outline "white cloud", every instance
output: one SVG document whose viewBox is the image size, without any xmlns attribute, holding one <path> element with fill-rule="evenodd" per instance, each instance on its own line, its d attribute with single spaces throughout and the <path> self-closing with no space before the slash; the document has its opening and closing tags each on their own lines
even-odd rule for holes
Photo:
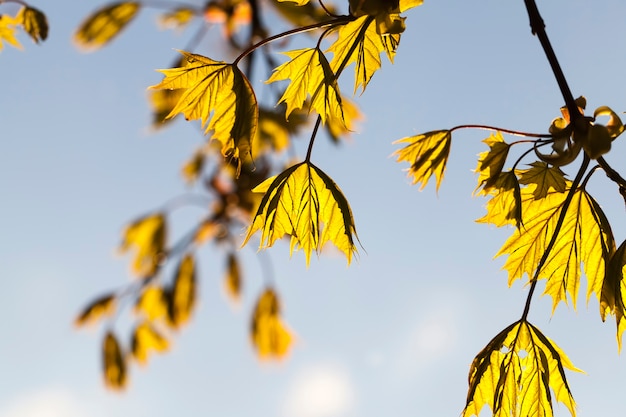
<svg viewBox="0 0 626 417">
<path fill-rule="evenodd" d="M 82 405 L 80 400 L 67 389 L 59 387 L 51 387 L 23 394 L 15 398 L 7 406 L 0 408 L 0 416 L 7 417 L 91 417 Z"/>
<path fill-rule="evenodd" d="M 330 417 L 345 416 L 353 409 L 355 401 L 355 392 L 348 373 L 344 370 L 336 366 L 328 364 L 321 364 L 306 369 L 300 372 L 290 386 L 284 405 L 284 415 L 288 417 Z"/>
</svg>

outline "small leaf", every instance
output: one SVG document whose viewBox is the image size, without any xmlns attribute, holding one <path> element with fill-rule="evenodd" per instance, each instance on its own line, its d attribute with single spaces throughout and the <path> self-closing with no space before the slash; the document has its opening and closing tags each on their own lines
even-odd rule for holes
<svg viewBox="0 0 626 417">
<path fill-rule="evenodd" d="M 311 254 L 314 250 L 319 253 L 327 242 L 331 242 L 344 253 L 349 264 L 356 250 L 353 237 L 356 233 L 352 213 L 347 201 L 335 183 L 322 171 L 311 163 L 303 162 L 289 168 L 277 176 L 270 178 L 255 188 L 254 192 L 266 192 L 249 229 L 243 245 L 247 243 L 251 236 L 258 230 L 262 231 L 260 248 L 271 247 L 275 241 L 286 235 L 291 235 L 290 253 L 296 248 L 304 250 L 308 266 Z"/>
<path fill-rule="evenodd" d="M 490 150 L 479 155 L 478 165 L 476 170 L 479 174 L 478 185 L 478 189 L 482 188 L 481 194 L 487 194 L 490 190 L 494 188 L 499 179 L 510 149 L 510 145 L 505 142 L 501 133 L 497 132 L 482 141 L 489 146 Z"/>
<path fill-rule="evenodd" d="M 205 154 L 202 148 L 195 151 L 191 158 L 184 164 L 181 171 L 182 175 L 185 180 L 187 184 L 191 184 L 195 182 L 200 176 L 202 172 L 204 166 L 205 158 Z"/>
<path fill-rule="evenodd" d="M 105 316 L 111 315 L 115 310 L 116 304 L 115 306 L 116 293 L 111 293 L 100 297 L 94 300 L 85 307 L 75 320 L 75 325 L 80 326 L 93 323 Z"/>
<path fill-rule="evenodd" d="M 3 48 L 3 41 L 9 44 L 18 49 L 22 49 L 21 45 L 15 36 L 16 27 L 21 23 L 15 18 L 7 15 L 0 14 L 0 52 Z"/>
<path fill-rule="evenodd" d="M 287 108 L 285 117 L 288 118 L 292 111 L 302 108 L 308 97 L 310 97 L 310 105 L 320 116 L 325 124 L 331 116 L 343 120 L 343 114 L 341 96 L 335 76 L 325 56 L 319 48 L 309 48 L 284 52 L 291 59 L 274 70 L 267 83 L 290 79 L 291 81 L 278 103 L 286 102 Z"/>
<path fill-rule="evenodd" d="M 343 112 L 343 119 L 338 119 L 333 116 L 328 119 L 326 126 L 332 141 L 336 143 L 342 138 L 347 138 L 352 133 L 355 128 L 355 122 L 365 119 L 363 115 L 356 104 L 351 100 L 343 98 L 342 102 Z M 291 119 L 288 123 L 292 123 Z"/>
<path fill-rule="evenodd" d="M 189 320 L 196 301 L 196 273 L 194 257 L 188 254 L 183 257 L 177 268 L 169 300 L 169 316 L 170 322 L 174 328 L 178 328 Z"/>
<path fill-rule="evenodd" d="M 280 316 L 280 312 L 281 308 L 279 300 L 275 292 L 271 289 L 266 289 L 259 299 L 254 310 L 251 324 L 250 333 L 251 340 L 257 351 L 257 353 L 261 359 L 283 358 L 288 352 L 291 346 L 293 337 L 291 333 L 283 323 Z"/>
<path fill-rule="evenodd" d="M 21 22 L 25 30 L 36 44 L 47 39 L 49 29 L 47 19 L 44 13 L 37 9 L 25 6 L 20 9 L 15 19 Z"/>
<path fill-rule="evenodd" d="M 163 318 L 168 314 L 168 306 L 167 304 L 168 300 L 164 290 L 162 287 L 152 285 L 145 288 L 143 292 L 136 302 L 135 307 L 135 312 L 144 314 L 147 319 L 151 321 Z"/>
<path fill-rule="evenodd" d="M 212 60 L 201 55 L 180 51 L 186 61 L 181 67 L 159 70 L 166 76 L 160 83 L 149 88 L 154 90 L 167 89 L 184 89 L 180 99 L 167 118 L 171 118 L 180 113 L 184 114 L 187 120 L 201 120 L 207 134 L 212 131 L 211 138 L 221 142 L 223 157 L 238 159 L 249 153 L 251 142 L 256 134 L 258 119 L 258 105 L 252 87 L 243 74 L 235 65 Z"/>
<path fill-rule="evenodd" d="M 175 29 L 180 30 L 186 27 L 192 20 L 196 15 L 197 11 L 193 9 L 184 7 L 179 7 L 169 12 L 165 13 L 160 17 L 158 22 L 160 27 L 166 29 Z"/>
<path fill-rule="evenodd" d="M 626 242 L 625 240 L 614 253 L 609 254 L 610 259 L 607 263 L 606 275 L 602 285 L 600 300 L 600 312 L 602 321 L 605 321 L 608 315 L 614 315 L 617 330 L 616 335 L 618 346 L 618 350 L 621 351 L 623 334 L 626 329 L 626 281 L 624 278 L 624 270 L 626 266 Z"/>
<path fill-rule="evenodd" d="M 404 148 L 393 152 L 398 157 L 396 162 L 409 162 L 412 166 L 408 169 L 409 175 L 413 177 L 413 184 L 421 183 L 420 191 L 426 186 L 430 178 L 434 175 L 436 179 L 436 189 L 438 190 L 444 175 L 451 144 L 451 131 L 447 130 L 440 130 L 401 139 L 393 143 L 398 144 L 403 143 L 407 144 Z"/>
<path fill-rule="evenodd" d="M 74 36 L 74 40 L 78 47 L 87 51 L 92 51 L 100 48 L 108 43 L 122 31 L 132 20 L 136 15 L 140 8 L 140 2 L 121 2 L 117 3 L 112 3 L 96 11 L 81 24 Z"/>
<path fill-rule="evenodd" d="M 157 213 L 140 218 L 128 225 L 123 233 L 123 239 L 119 249 L 121 253 L 126 252 L 133 245 L 136 249 L 136 253 L 133 261 L 132 268 L 133 273 L 142 278 L 146 278 L 155 274 L 165 253 L 165 246 L 167 234 L 165 224 L 165 219 L 163 213 Z"/>
<path fill-rule="evenodd" d="M 241 273 L 238 260 L 234 253 L 229 253 L 227 260 L 227 267 L 225 276 L 224 280 L 224 284 L 226 292 L 230 299 L 235 302 L 239 302 L 241 295 L 242 284 L 242 280 Z"/>
<path fill-rule="evenodd" d="M 158 129 L 163 127 L 173 119 L 168 117 L 181 98 L 184 90 L 182 89 L 175 89 L 171 90 L 155 90 L 150 92 L 149 98 L 153 113 L 152 120 L 152 127 Z"/>
<path fill-rule="evenodd" d="M 494 417 L 525 416 L 553 417 L 553 410 L 551 390 L 555 393 L 555 400 L 565 405 L 573 417 L 575 417 L 575 404 L 565 377 L 565 368 L 577 372 L 583 372 L 575 367 L 559 347 L 541 333 L 538 328 L 525 321 L 519 321 L 506 328 L 490 341 L 474 360 L 469 373 L 469 387 L 466 405 L 462 417 L 478 416 L 484 405 L 488 405 Z"/>
<path fill-rule="evenodd" d="M 534 191 L 535 199 L 541 199 L 546 197 L 551 190 L 554 190 L 560 193 L 565 192 L 566 186 L 565 173 L 557 166 L 549 165 L 544 162 L 537 161 L 530 164 L 531 168 L 526 170 L 519 170 L 519 184 L 535 184 Z"/>
<path fill-rule="evenodd" d="M 134 329 L 131 345 L 132 355 L 140 364 L 145 365 L 147 362 L 149 351 L 153 350 L 157 352 L 163 352 L 169 349 L 169 341 L 157 331 L 148 321 L 144 321 Z"/>
<path fill-rule="evenodd" d="M 517 177 L 513 171 L 500 172 L 497 180 L 494 185 L 490 188 L 489 193 L 492 197 L 488 202 L 486 207 L 487 211 L 487 215 L 475 221 L 481 223 L 490 223 L 500 227 L 510 224 L 515 224 L 519 230 L 522 223 L 522 212 L 521 189 Z"/>
<path fill-rule="evenodd" d="M 117 339 L 113 333 L 109 331 L 106 334 L 103 343 L 103 349 L 102 353 L 103 363 L 103 372 L 105 385 L 110 388 L 117 390 L 125 388 L 127 381 L 127 367 L 122 350 Z"/>
<path fill-rule="evenodd" d="M 294 3 L 298 6 L 303 6 L 309 3 L 309 0 L 277 0 L 280 2 L 285 2 Z"/>
</svg>

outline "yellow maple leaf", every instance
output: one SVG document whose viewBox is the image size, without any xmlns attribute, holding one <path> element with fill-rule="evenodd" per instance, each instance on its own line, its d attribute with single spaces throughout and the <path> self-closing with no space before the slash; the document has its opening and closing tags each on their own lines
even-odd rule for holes
<svg viewBox="0 0 626 417">
<path fill-rule="evenodd" d="M 145 321 L 134 328 L 131 344 L 131 351 L 133 356 L 140 364 L 144 365 L 147 363 L 148 353 L 152 350 L 158 352 L 163 352 L 169 350 L 169 341 L 151 325 L 149 321 Z"/>
<path fill-rule="evenodd" d="M 260 243 L 261 248 L 271 247 L 275 241 L 286 235 L 291 235 L 290 248 L 291 254 L 296 248 L 304 250 L 308 267 L 311 254 L 314 250 L 319 253 L 327 242 L 331 242 L 344 253 L 349 264 L 356 250 L 353 237 L 356 233 L 352 213 L 345 197 L 330 177 L 310 162 L 303 162 L 292 166 L 277 176 L 267 179 L 252 191 L 265 193 L 243 244 L 243 246 L 258 229 L 262 231 Z"/>
<path fill-rule="evenodd" d="M 282 358 L 287 354 L 292 343 L 293 338 L 291 333 L 282 321 L 281 316 L 281 306 L 277 295 L 272 288 L 268 288 L 262 294 L 256 304 L 251 322 L 250 333 L 251 340 L 256 349 L 258 354 L 261 359 L 272 358 Z"/>
<path fill-rule="evenodd" d="M 481 194 L 487 194 L 490 190 L 494 188 L 499 178 L 507 158 L 510 146 L 504 139 L 500 132 L 497 132 L 482 141 L 489 146 L 490 150 L 480 154 L 476 170 L 479 174 L 477 189 L 481 189 Z"/>
<path fill-rule="evenodd" d="M 335 72 L 348 66 L 355 62 L 355 76 L 354 93 L 361 87 L 361 93 L 364 92 L 373 75 L 381 66 L 380 54 L 386 50 L 385 45 L 382 40 L 384 37 L 377 33 L 373 18 L 367 15 L 365 15 L 355 20 L 344 25 L 338 30 L 338 37 L 328 50 L 333 53 L 333 58 L 330 63 L 331 67 Z"/>
<path fill-rule="evenodd" d="M 140 2 L 116 2 L 103 7 L 97 10 L 85 20 L 81 24 L 74 35 L 74 42 L 80 48 L 86 51 L 92 51 L 100 48 L 108 43 L 114 38 L 130 23 L 140 10 Z"/>
<path fill-rule="evenodd" d="M 562 193 L 566 191 L 566 185 L 565 174 L 558 166 L 550 165 L 544 162 L 538 161 L 530 164 L 531 168 L 526 170 L 518 170 L 520 184 L 534 184 L 534 194 L 536 199 L 542 199 L 552 190 Z"/>
<path fill-rule="evenodd" d="M 561 229 L 537 278 L 547 280 L 544 294 L 550 295 L 553 300 L 553 312 L 560 301 L 568 302 L 568 294 L 575 308 L 580 282 L 582 262 L 584 265 L 584 271 L 588 281 L 587 300 L 594 291 L 598 297 L 603 283 L 607 253 L 614 252 L 614 241 L 608 220 L 597 203 L 582 187 L 573 193 L 571 202 L 567 211 L 564 215 Z M 540 200 L 536 200 L 534 184 L 522 189 L 521 194 L 523 227 L 516 229 L 495 256 L 508 255 L 503 268 L 509 272 L 509 285 L 526 274 L 531 280 L 553 235 L 567 197 L 567 192 L 550 191 Z M 572 183 L 567 182 L 568 189 Z"/>
<path fill-rule="evenodd" d="M 478 416 L 484 405 L 489 405 L 494 417 L 527 416 L 553 417 L 552 397 L 550 390 L 554 392 L 556 401 L 564 404 L 570 412 L 575 417 L 575 404 L 565 377 L 565 369 L 580 372 L 557 345 L 541 333 L 538 328 L 525 321 L 519 321 L 506 328 L 495 337 L 489 343 L 475 358 L 470 369 L 468 395 L 463 417 Z"/>
<path fill-rule="evenodd" d="M 626 328 L 626 281 L 624 278 L 624 274 L 626 266 L 626 240 L 620 246 L 610 257 L 606 271 L 606 275 L 602 284 L 600 299 L 600 312 L 602 320 L 604 322 L 609 314 L 615 317 L 617 331 L 616 335 L 618 346 L 618 350 L 621 351 L 622 345 L 622 336 Z"/>
<path fill-rule="evenodd" d="M 17 21 L 21 22 L 26 33 L 32 38 L 35 43 L 38 43 L 47 39 L 49 29 L 47 19 L 44 13 L 39 10 L 32 7 L 24 6 L 19 11 L 16 17 Z"/>
<path fill-rule="evenodd" d="M 493 197 L 486 204 L 487 214 L 476 221 L 480 223 L 489 223 L 501 227 L 510 224 L 514 224 L 519 228 L 522 223 L 521 200 L 521 189 L 517 177 L 513 171 L 508 171 L 504 172 L 500 172 L 495 183 L 489 189 L 488 193 Z M 487 192 L 484 188 L 482 192 Z"/>
<path fill-rule="evenodd" d="M 408 170 L 409 176 L 413 177 L 413 184 L 421 183 L 420 191 L 426 186 L 430 178 L 434 175 L 436 179 L 436 189 L 438 190 L 443 178 L 450 150 L 451 142 L 451 131 L 447 130 L 437 130 L 414 136 L 404 138 L 394 142 L 394 144 L 408 144 L 402 149 L 395 151 L 393 155 L 397 155 L 397 162 L 407 161 L 412 165 Z"/>
<path fill-rule="evenodd" d="M 161 213 L 156 213 L 138 219 L 128 225 L 123 233 L 123 238 L 119 250 L 122 253 L 126 252 L 130 247 L 136 247 L 136 252 L 132 266 L 132 271 L 138 276 L 144 278 L 154 275 L 158 269 L 161 260 L 165 252 L 165 247 L 167 236 L 165 221 L 165 216 Z"/>
<path fill-rule="evenodd" d="M 171 292 L 169 292 L 169 310 L 168 308 L 170 323 L 176 329 L 188 321 L 195 305 L 196 297 L 196 270 L 194 257 L 190 254 L 186 254 L 180 262 L 177 268 Z"/>
<path fill-rule="evenodd" d="M 116 303 L 116 294 L 107 294 L 97 298 L 87 305 L 81 312 L 75 320 L 75 325 L 80 326 L 93 323 L 104 316 L 109 316 L 115 311 Z"/>
<path fill-rule="evenodd" d="M 222 146 L 222 153 L 225 157 L 237 159 L 249 153 L 251 142 L 256 134 L 258 119 L 258 104 L 250 83 L 236 65 L 215 61 L 201 55 L 180 51 L 186 60 L 181 67 L 158 70 L 166 76 L 158 85 L 154 85 L 149 89 L 184 89 L 180 99 L 166 118 L 170 118 L 180 113 L 188 120 L 201 120 L 207 134 L 212 131 L 211 138 L 219 141 Z"/>
<path fill-rule="evenodd" d="M 15 34 L 16 27 L 21 23 L 13 17 L 6 15 L 0 15 L 0 52 L 3 48 L 3 41 L 9 44 L 18 49 L 22 49 L 22 47 L 18 40 L 16 39 Z"/>
<path fill-rule="evenodd" d="M 116 337 L 110 330 L 105 335 L 102 347 L 102 360 L 104 381 L 106 386 L 112 389 L 119 390 L 125 388 L 127 381 L 127 365 L 122 350 Z"/>
<path fill-rule="evenodd" d="M 291 81 L 279 101 L 286 103 L 287 107 L 285 117 L 288 118 L 292 111 L 302 108 L 308 97 L 310 97 L 310 108 L 315 110 L 320 116 L 325 124 L 331 116 L 343 120 L 343 112 L 340 92 L 335 75 L 322 51 L 318 48 L 307 48 L 285 52 L 290 60 L 276 68 L 266 83 L 270 83 L 290 79 Z"/>
</svg>

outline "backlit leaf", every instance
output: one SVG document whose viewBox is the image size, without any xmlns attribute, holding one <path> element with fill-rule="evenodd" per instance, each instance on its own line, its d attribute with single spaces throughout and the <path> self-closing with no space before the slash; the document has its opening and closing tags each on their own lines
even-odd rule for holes
<svg viewBox="0 0 626 417">
<path fill-rule="evenodd" d="M 162 287 L 153 285 L 152 285 L 145 288 L 143 292 L 136 302 L 135 309 L 138 313 L 142 313 L 147 319 L 152 321 L 166 317 L 168 310 L 168 300 Z"/>
<path fill-rule="evenodd" d="M 152 122 L 152 127 L 158 129 L 165 126 L 165 124 L 173 120 L 173 117 L 169 118 L 168 117 L 179 101 L 184 91 L 183 89 L 175 89 L 173 90 L 158 90 L 150 91 L 149 100 L 153 111 Z"/>
<path fill-rule="evenodd" d="M 566 186 L 565 174 L 558 166 L 550 165 L 544 162 L 537 161 L 530 164 L 532 168 L 525 170 L 521 170 L 517 173 L 520 174 L 519 179 L 520 184 L 535 184 L 534 193 L 536 199 L 542 199 L 552 190 L 562 193 L 565 192 Z"/>
<path fill-rule="evenodd" d="M 131 345 L 132 355 L 140 364 L 144 365 L 147 363 L 148 353 L 152 350 L 158 352 L 163 352 L 169 350 L 169 341 L 163 336 L 148 322 L 144 321 L 134 329 Z"/>
<path fill-rule="evenodd" d="M 212 60 L 201 55 L 180 51 L 186 61 L 182 67 L 159 70 L 166 76 L 160 83 L 149 88 L 158 90 L 163 89 L 184 89 L 179 101 L 166 118 L 170 118 L 181 112 L 188 120 L 201 120 L 206 134 L 212 132 L 211 138 L 219 141 L 222 146 L 222 153 L 225 157 L 237 159 L 249 153 L 250 144 L 256 134 L 258 118 L 258 107 L 255 95 L 249 82 L 243 74 L 235 65 Z"/>
<path fill-rule="evenodd" d="M 7 15 L 0 14 L 0 52 L 3 48 L 3 42 L 7 43 L 18 49 L 22 49 L 21 45 L 15 36 L 16 27 L 20 24 L 15 18 Z"/>
<path fill-rule="evenodd" d="M 522 416 L 527 417 L 553 417 L 551 389 L 554 393 L 556 401 L 564 404 L 570 412 L 575 417 L 575 404 L 565 377 L 565 369 L 580 372 L 571 362 L 559 347 L 541 333 L 538 328 L 525 321 L 519 321 L 507 327 L 493 339 L 475 358 L 470 369 L 468 395 L 463 417 L 478 416 L 484 405 L 488 405 L 494 417 Z"/>
<path fill-rule="evenodd" d="M 330 117 L 327 121 L 326 127 L 331 138 L 336 144 L 342 137 L 345 138 L 351 134 L 355 128 L 355 123 L 358 121 L 363 120 L 364 116 L 360 111 L 357 105 L 351 100 L 345 98 L 342 99 L 343 115 L 343 120 L 332 117 Z"/>
<path fill-rule="evenodd" d="M 184 164 L 181 170 L 182 175 L 185 180 L 188 184 L 192 184 L 198 179 L 202 172 L 204 166 L 205 158 L 205 152 L 201 149 L 197 149 L 194 153 L 190 159 Z"/>
<path fill-rule="evenodd" d="M 105 336 L 102 347 L 103 373 L 105 385 L 110 388 L 117 390 L 121 390 L 126 386 L 127 380 L 127 367 L 124 355 L 117 339 L 113 333 L 109 331 Z"/>
<path fill-rule="evenodd" d="M 481 193 L 485 194 L 495 186 L 499 179 L 511 146 L 505 142 L 501 133 L 497 132 L 482 141 L 489 146 L 490 150 L 482 153 L 479 156 L 478 165 L 476 170 L 479 174 L 478 187 L 482 189 Z"/>
<path fill-rule="evenodd" d="M 23 6 L 16 17 L 16 20 L 21 22 L 25 30 L 33 40 L 36 43 L 46 40 L 48 35 L 48 23 L 45 14 L 39 10 L 28 6 Z"/>
<path fill-rule="evenodd" d="M 196 275 L 195 262 L 192 255 L 188 254 L 183 257 L 178 266 L 171 291 L 169 301 L 169 315 L 170 321 L 173 327 L 177 328 L 188 321 L 195 305 L 196 297 Z"/>
<path fill-rule="evenodd" d="M 75 320 L 75 325 L 80 326 L 93 323 L 103 317 L 112 314 L 115 310 L 115 300 L 116 294 L 112 293 L 100 297 L 94 300 L 85 307 Z"/>
<path fill-rule="evenodd" d="M 419 6 L 423 4 L 423 0 L 400 0 L 399 3 L 399 8 L 400 12 L 403 12 L 412 8 Z"/>
<path fill-rule="evenodd" d="M 373 20 L 370 16 L 365 15 L 343 26 L 339 30 L 337 40 L 332 44 L 328 51 L 333 53 L 333 58 L 330 64 L 333 71 L 337 72 L 342 65 L 346 67 L 352 63 L 355 63 L 355 84 L 354 88 L 355 94 L 360 86 L 362 93 L 370 81 L 373 75 L 381 66 L 380 54 L 383 52 L 388 52 L 382 40 L 383 37 L 377 33 Z"/>
<path fill-rule="evenodd" d="M 136 250 L 135 256 L 132 265 L 132 270 L 138 277 L 148 277 L 154 275 L 165 252 L 165 247 L 167 234 L 165 224 L 165 219 L 163 213 L 156 213 L 139 219 L 127 226 L 123 234 L 122 242 L 119 249 L 121 253 L 126 252 L 132 245 Z"/>
<path fill-rule="evenodd" d="M 266 289 L 257 302 L 253 314 L 250 331 L 250 335 L 252 342 L 256 349 L 258 354 L 261 359 L 282 358 L 287 354 L 292 343 L 293 338 L 291 333 L 283 323 L 280 315 L 281 306 L 277 294 L 271 289 Z"/>
<path fill-rule="evenodd" d="M 486 208 L 488 213 L 484 216 L 476 221 L 480 223 L 490 223 L 499 227 L 514 223 L 519 229 L 522 224 L 522 212 L 521 189 L 517 177 L 513 171 L 500 172 L 497 180 L 490 189 L 489 194 L 493 196 L 488 202 Z"/>
<path fill-rule="evenodd" d="M 438 189 L 443 178 L 450 150 L 451 142 L 451 132 L 448 130 L 440 130 L 401 139 L 393 143 L 396 144 L 407 144 L 404 148 L 393 152 L 397 157 L 397 162 L 407 162 L 412 165 L 408 170 L 409 176 L 411 176 L 414 184 L 421 183 L 420 191 L 426 186 L 430 178 L 434 175 L 436 179 L 436 189 Z"/>
<path fill-rule="evenodd" d="M 294 3 L 298 6 L 302 6 L 308 4 L 309 2 L 309 0 L 277 0 L 280 2 L 285 2 Z"/>
<path fill-rule="evenodd" d="M 615 318 L 617 331 L 616 335 L 619 350 L 621 351 L 623 334 L 626 329 L 626 281 L 624 276 L 624 272 L 626 265 L 626 240 L 619 247 L 612 255 L 608 264 L 606 272 L 606 276 L 602 285 L 600 300 L 600 312 L 602 321 L 606 321 L 607 315 L 613 315 Z"/>
<path fill-rule="evenodd" d="M 330 241 L 344 253 L 349 263 L 356 250 L 353 237 L 356 233 L 352 213 L 347 201 L 335 183 L 322 171 L 311 163 L 303 162 L 290 167 L 280 174 L 267 180 L 255 188 L 254 192 L 266 192 L 247 234 L 244 245 L 257 230 L 262 230 L 260 248 L 271 247 L 275 241 L 286 235 L 291 236 L 290 247 L 291 254 L 295 248 L 304 250 L 307 266 L 313 251 L 320 252 L 325 244 Z"/>
<path fill-rule="evenodd" d="M 181 7 L 164 14 L 159 18 L 159 27 L 164 28 L 182 29 L 188 25 L 196 15 L 197 11 L 193 9 L 184 7 Z"/>
<path fill-rule="evenodd" d="M 140 8 L 140 2 L 121 2 L 110 4 L 96 11 L 81 24 L 74 36 L 75 43 L 82 49 L 89 51 L 95 50 L 105 45 L 120 33 L 131 21 L 136 15 Z"/>
<path fill-rule="evenodd" d="M 224 281 L 224 285 L 226 292 L 230 299 L 237 303 L 240 299 L 241 295 L 242 280 L 241 273 L 238 260 L 234 253 L 229 253 L 227 260 L 227 267 Z"/>
<path fill-rule="evenodd" d="M 584 271 L 588 281 L 587 300 L 594 291 L 599 297 L 605 270 L 604 253 L 614 251 L 614 241 L 608 220 L 595 200 L 584 189 L 580 188 L 574 192 L 569 208 L 564 217 L 562 226 L 554 245 L 538 277 L 547 280 L 544 294 L 549 294 L 553 300 L 553 311 L 561 300 L 567 303 L 569 295 L 575 308 L 580 282 L 582 262 L 584 265 Z M 531 185 L 521 190 L 523 227 L 514 231 L 513 235 L 506 241 L 496 256 L 508 255 L 503 268 L 509 272 L 509 285 L 526 274 L 531 279 L 549 243 L 566 200 L 567 193 L 552 190 L 541 200 L 536 199 L 535 185 Z"/>
<path fill-rule="evenodd" d="M 280 99 L 279 103 L 285 102 L 287 106 L 285 117 L 288 118 L 292 111 L 302 108 L 308 97 L 310 97 L 310 107 L 320 115 L 324 124 L 331 116 L 343 120 L 343 114 L 340 91 L 334 74 L 325 56 L 319 48 L 309 48 L 284 52 L 291 59 L 274 70 L 267 83 L 290 79 L 291 81 Z"/>
</svg>

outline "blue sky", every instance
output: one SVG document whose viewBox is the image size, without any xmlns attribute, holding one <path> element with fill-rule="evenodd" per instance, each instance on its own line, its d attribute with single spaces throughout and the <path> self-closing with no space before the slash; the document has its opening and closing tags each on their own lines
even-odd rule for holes
<svg viewBox="0 0 626 417">
<path fill-rule="evenodd" d="M 193 126 L 180 121 L 166 130 L 151 134 L 146 88 L 162 78 L 154 69 L 166 67 L 187 41 L 186 35 L 157 30 L 153 12 L 145 12 L 110 46 L 90 55 L 78 52 L 70 39 L 79 22 L 103 2 L 78 3 L 62 0 L 52 4 L 32 3 L 46 12 L 51 25 L 50 38 L 39 47 L 23 36 L 24 52 L 7 47 L 0 54 L 1 96 L 0 187 L 3 197 L 0 220 L 0 274 L 3 284 L 0 294 L 0 415 L 10 417 L 72 417 L 201 415 L 294 417 L 459 415 L 465 403 L 468 367 L 476 354 L 499 331 L 520 317 L 527 289 L 518 282 L 508 289 L 501 259 L 491 260 L 510 232 L 473 222 L 483 215 L 485 200 L 471 196 L 476 184 L 476 155 L 485 150 L 485 132 L 456 131 L 446 176 L 438 194 L 431 184 L 420 193 L 392 157 L 393 141 L 416 133 L 468 123 L 480 123 L 536 132 L 545 132 L 563 103 L 537 39 L 531 35 L 522 1 L 430 1 L 408 12 L 407 25 L 394 66 L 386 61 L 358 102 L 366 116 L 352 140 L 338 148 L 322 140 L 317 143 L 312 160 L 336 181 L 350 202 L 362 245 L 359 260 L 346 269 L 345 260 L 330 253 L 313 260 L 307 271 L 301 252 L 289 260 L 287 244 L 270 249 L 287 321 L 298 337 L 290 358 L 278 364 L 257 362 L 247 336 L 249 314 L 262 283 L 252 251 L 243 249 L 246 288 L 240 308 L 233 310 L 221 292 L 222 257 L 207 250 L 200 253 L 201 300 L 191 325 L 179 333 L 169 354 L 153 357 L 147 368 L 132 367 L 130 388 L 121 395 L 106 390 L 100 380 L 100 328 L 77 331 L 71 321 L 87 300 L 130 281 L 127 259 L 115 254 L 124 224 L 185 190 L 179 168 L 202 140 Z M 626 108 L 626 86 L 623 82 L 626 3 L 620 0 L 556 0 L 538 2 L 549 34 L 575 96 L 586 95 L 589 110 L 605 104 L 621 114 Z M 551 318 L 551 299 L 536 297 L 530 318 L 588 374 L 568 374 L 580 417 L 613 414 L 622 409 L 624 360 L 617 353 L 614 322 L 600 323 L 597 302 L 580 299 L 577 311 L 562 305 Z M 625 239 L 624 206 L 614 186 L 596 174 L 591 190 L 610 218 L 617 241 Z M 625 145 L 617 142 L 607 159 L 621 172 Z M 176 214 L 181 223 L 196 220 L 201 213 L 193 208 Z M 559 404 L 555 415 L 568 416 L 567 409 Z"/>
</svg>

